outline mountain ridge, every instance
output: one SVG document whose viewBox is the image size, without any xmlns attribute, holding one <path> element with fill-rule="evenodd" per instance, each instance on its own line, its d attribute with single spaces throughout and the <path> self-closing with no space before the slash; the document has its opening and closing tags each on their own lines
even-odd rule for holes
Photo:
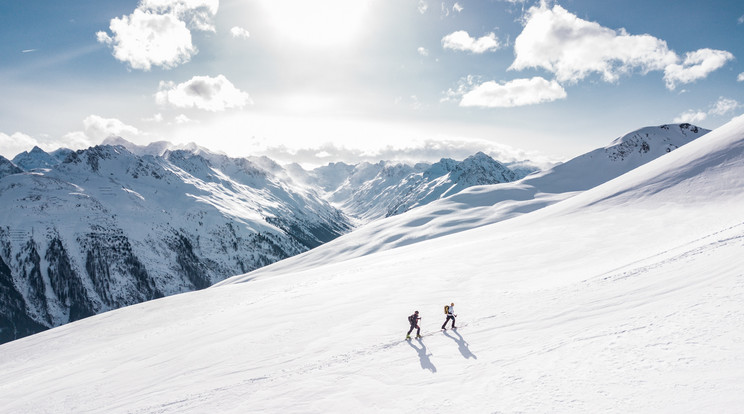
<svg viewBox="0 0 744 414">
<path fill-rule="evenodd" d="M 606 146 L 588 152 L 544 171 L 536 172 L 516 181 L 495 185 L 473 186 L 454 194 L 418 208 L 418 214 L 395 216 L 369 223 L 344 236 L 344 240 L 333 241 L 311 252 L 294 257 L 259 270 L 245 277 L 252 280 L 257 276 L 281 273 L 286 268 L 303 266 L 311 268 L 329 262 L 343 261 L 385 250 L 397 248 L 514 218 L 562 201 L 613 179 L 646 163 L 662 156 L 705 135 L 711 131 L 686 124 L 642 128 L 619 137 Z M 621 151 L 626 156 L 617 157 Z"/>
<path fill-rule="evenodd" d="M 0 237 L 0 262 L 12 271 L 2 279 L 2 288 L 11 300 L 2 304 L 0 315 L 13 315 L 26 325 L 20 328 L 11 320 L 0 326 L 0 340 L 7 341 L 44 326 L 51 327 L 108 310 L 174 294 L 204 288 L 231 275 L 248 271 L 317 246 L 347 231 L 352 226 L 342 213 L 306 190 L 275 181 L 250 169 L 250 163 L 219 157 L 224 167 L 231 166 L 236 173 L 235 179 L 224 174 L 202 156 L 171 153 L 167 157 L 137 156 L 121 146 L 105 145 L 74 152 L 52 167 L 9 175 L 0 180 L 0 201 L 15 208 L 2 210 Z M 28 315 L 27 319 L 17 318 L 20 314 Z"/>
</svg>

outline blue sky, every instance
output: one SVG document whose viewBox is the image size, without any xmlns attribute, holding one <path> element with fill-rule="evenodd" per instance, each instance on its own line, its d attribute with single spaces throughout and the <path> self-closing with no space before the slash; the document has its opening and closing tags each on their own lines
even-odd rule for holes
<svg viewBox="0 0 744 414">
<path fill-rule="evenodd" d="M 505 0 L 321 0 L 312 2 L 296 0 L 73 0 L 69 1 L 27 0 L 0 4 L 0 89 L 0 154 L 9 158 L 36 145 L 48 151 L 63 146 L 76 149 L 98 144 L 108 135 L 118 135 L 141 145 L 164 139 L 178 144 L 191 142 L 232 155 L 267 155 L 280 161 L 316 165 L 334 161 L 390 159 L 436 160 L 441 157 L 461 158 L 480 150 L 506 162 L 523 159 L 554 162 L 606 145 L 615 138 L 640 127 L 687 121 L 711 129 L 744 112 L 744 3 L 739 1 L 575 0 L 540 2 Z"/>
</svg>

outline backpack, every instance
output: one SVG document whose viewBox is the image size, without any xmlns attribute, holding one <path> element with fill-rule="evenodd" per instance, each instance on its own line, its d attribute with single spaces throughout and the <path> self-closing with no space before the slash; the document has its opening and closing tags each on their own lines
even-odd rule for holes
<svg viewBox="0 0 744 414">
<path fill-rule="evenodd" d="M 445 305 L 444 308 L 444 312 L 445 314 L 449 314 L 449 305 Z"/>
<path fill-rule="evenodd" d="M 408 318 L 409 324 L 413 325 L 415 322 L 415 314 L 408 316 Z"/>
</svg>

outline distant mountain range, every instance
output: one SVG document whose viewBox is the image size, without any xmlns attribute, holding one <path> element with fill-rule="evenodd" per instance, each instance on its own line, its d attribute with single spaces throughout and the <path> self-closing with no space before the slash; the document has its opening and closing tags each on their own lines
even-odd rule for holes
<svg viewBox="0 0 744 414">
<path fill-rule="evenodd" d="M 495 185 L 481 185 L 469 187 L 447 197 L 417 208 L 415 214 L 404 214 L 370 222 L 338 240 L 327 243 L 308 254 L 297 256 L 263 268 L 247 277 L 254 278 L 260 275 L 279 274 L 289 269 L 310 268 L 331 262 L 339 262 L 436 238 L 492 224 L 535 211 L 569 198 L 589 189 L 599 186 L 666 154 L 706 134 L 711 131 L 689 124 L 679 124 L 643 128 L 618 138 L 605 147 L 594 150 L 548 169 L 535 173 L 516 181 Z"/>
<path fill-rule="evenodd" d="M 112 309 L 178 293 L 205 288 L 228 277 L 241 274 L 312 249 L 377 218 L 399 214 L 476 185 L 505 183 L 521 176 L 481 152 L 460 162 L 448 159 L 432 164 L 405 165 L 388 162 L 355 165 L 333 164 L 309 172 L 296 165 L 284 167 L 265 157 L 233 158 L 193 146 L 175 149 L 169 143 L 159 142 L 143 147 L 112 137 L 102 145 L 78 151 L 63 149 L 48 153 L 38 148 L 17 155 L 12 162 L 0 156 L 0 305 L 0 343 Z"/>
<path fill-rule="evenodd" d="M 326 199 L 348 214 L 365 222 L 402 213 L 411 209 L 451 195 L 471 186 L 502 183 L 514 181 L 538 169 L 514 171 L 483 153 L 480 152 L 460 162 L 450 159 L 443 159 L 434 164 L 422 163 L 411 165 L 381 161 L 375 164 L 365 163 L 350 165 L 342 163 L 334 163 L 308 172 L 295 166 L 289 170 L 295 180 L 313 186 L 319 187 Z"/>
</svg>

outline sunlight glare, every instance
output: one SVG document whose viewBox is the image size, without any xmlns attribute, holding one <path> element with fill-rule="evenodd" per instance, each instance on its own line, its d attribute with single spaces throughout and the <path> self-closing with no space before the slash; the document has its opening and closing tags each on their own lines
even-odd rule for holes
<svg viewBox="0 0 744 414">
<path fill-rule="evenodd" d="M 315 47 L 331 47 L 347 45 L 352 43 L 363 27 L 363 22 L 370 0 L 319 0 L 315 1 L 299 0 L 263 0 L 262 4 L 268 15 L 272 26 L 283 36 L 294 42 Z"/>
</svg>

